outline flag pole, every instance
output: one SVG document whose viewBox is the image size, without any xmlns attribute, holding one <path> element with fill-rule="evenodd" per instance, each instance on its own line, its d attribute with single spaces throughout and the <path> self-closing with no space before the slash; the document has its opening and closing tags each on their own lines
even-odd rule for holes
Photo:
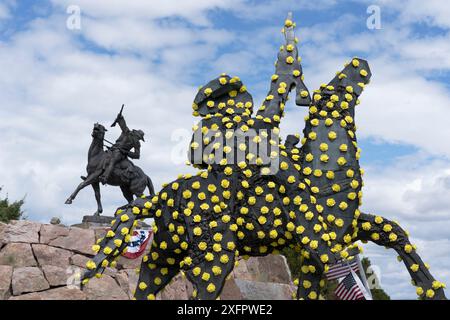
<svg viewBox="0 0 450 320">
<path fill-rule="evenodd" d="M 361 275 L 362 282 L 369 296 L 373 299 L 370 288 L 369 287 L 368 282 L 366 277 L 365 272 L 362 265 L 361 260 L 359 256 L 359 254 L 357 254 L 355 258 L 357 259 L 359 271 L 360 277 Z"/>
</svg>

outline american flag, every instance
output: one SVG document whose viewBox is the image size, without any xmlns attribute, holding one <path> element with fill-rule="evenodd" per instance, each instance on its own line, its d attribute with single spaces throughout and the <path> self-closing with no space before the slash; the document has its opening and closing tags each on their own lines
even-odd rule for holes
<svg viewBox="0 0 450 320">
<path fill-rule="evenodd" d="M 350 262 L 342 261 L 335 264 L 331 266 L 326 274 L 326 278 L 329 280 L 333 280 L 347 276 L 351 271 L 352 269 L 355 273 L 359 271 L 359 265 L 356 257 Z"/>
<path fill-rule="evenodd" d="M 341 281 L 336 289 L 335 293 L 340 300 L 365 300 L 365 297 L 363 292 L 358 284 L 355 280 L 354 275 L 354 273 L 350 273 Z"/>
</svg>

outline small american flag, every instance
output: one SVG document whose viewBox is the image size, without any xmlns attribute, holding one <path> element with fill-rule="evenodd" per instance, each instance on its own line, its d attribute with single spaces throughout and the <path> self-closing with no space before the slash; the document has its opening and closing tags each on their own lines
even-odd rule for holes
<svg viewBox="0 0 450 320">
<path fill-rule="evenodd" d="M 326 278 L 329 280 L 333 280 L 347 276 L 351 271 L 352 269 L 355 273 L 359 271 L 359 266 L 358 262 L 355 257 L 351 262 L 342 261 L 335 264 L 331 266 L 326 274 Z"/>
<path fill-rule="evenodd" d="M 364 293 L 356 281 L 354 277 L 355 273 L 351 272 L 341 281 L 336 289 L 335 293 L 340 300 L 365 300 L 365 296 Z"/>
</svg>

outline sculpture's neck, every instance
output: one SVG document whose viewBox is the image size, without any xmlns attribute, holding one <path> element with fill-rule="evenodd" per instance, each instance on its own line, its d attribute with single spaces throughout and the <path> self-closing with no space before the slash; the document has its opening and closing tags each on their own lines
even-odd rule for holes
<svg viewBox="0 0 450 320">
<path fill-rule="evenodd" d="M 103 145 L 104 147 L 103 138 L 101 137 L 93 137 L 93 139 L 89 149 L 88 156 L 89 159 L 103 152 L 104 152 Z"/>
<path fill-rule="evenodd" d="M 302 168 L 307 171 L 321 170 L 325 173 L 327 171 L 337 171 L 346 168 L 351 167 L 355 169 L 359 169 L 359 153 L 357 148 L 354 119 L 351 115 L 353 113 L 346 110 L 337 111 L 329 110 L 317 110 L 317 107 L 311 106 L 309 110 L 309 114 L 306 118 L 306 123 L 304 131 L 303 147 L 304 157 Z"/>
</svg>

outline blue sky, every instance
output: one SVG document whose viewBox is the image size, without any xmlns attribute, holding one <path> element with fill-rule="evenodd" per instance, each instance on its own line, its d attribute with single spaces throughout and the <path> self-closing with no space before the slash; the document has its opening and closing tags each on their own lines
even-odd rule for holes
<svg viewBox="0 0 450 320">
<path fill-rule="evenodd" d="M 448 194 L 450 187 L 450 127 L 447 122 L 450 105 L 450 10 L 439 0 L 382 0 L 314 1 L 298 0 L 262 1 L 236 0 L 136 1 L 110 0 L 31 1 L 0 0 L 0 98 L 3 103 L 0 113 L 2 138 L 0 142 L 0 168 L 0 183 L 12 199 L 26 197 L 26 208 L 29 219 L 45 222 L 58 215 L 65 223 L 72 224 L 96 210 L 92 190 L 85 189 L 70 208 L 63 204 L 84 171 L 92 124 L 98 121 L 107 125 L 113 120 L 122 102 L 127 104 L 126 114 L 131 127 L 144 129 L 149 139 L 142 149 L 143 157 L 137 162 L 153 179 L 157 187 L 175 178 L 178 173 L 191 171 L 174 155 L 184 152 L 187 141 L 178 141 L 176 136 L 187 136 L 195 120 L 191 115 L 191 104 L 197 88 L 223 72 L 240 76 L 258 104 L 267 92 L 277 50 L 283 41 L 280 30 L 288 11 L 293 11 L 307 85 L 311 91 L 330 79 L 353 55 L 369 60 L 373 74 L 372 82 L 362 96 L 356 115 L 359 142 L 363 151 L 361 163 L 366 170 L 363 209 L 397 220 L 409 230 L 423 257 L 439 280 L 449 283 L 450 247 L 450 201 Z M 394 298 L 415 299 L 415 294 L 404 267 L 396 262 L 394 253 L 367 244 L 366 253 L 381 270 L 382 284 Z M 305 110 L 290 103 L 281 127 L 284 135 L 303 131 Z M 110 212 L 124 201 L 118 189 L 109 187 L 102 190 L 105 212 Z M 70 30 L 66 27 L 67 7 L 76 4 L 81 10 L 81 30 Z M 366 25 L 367 9 L 371 4 L 380 8 L 381 29 L 369 30 Z M 112 141 L 119 132 L 111 129 L 107 138 Z"/>
</svg>

